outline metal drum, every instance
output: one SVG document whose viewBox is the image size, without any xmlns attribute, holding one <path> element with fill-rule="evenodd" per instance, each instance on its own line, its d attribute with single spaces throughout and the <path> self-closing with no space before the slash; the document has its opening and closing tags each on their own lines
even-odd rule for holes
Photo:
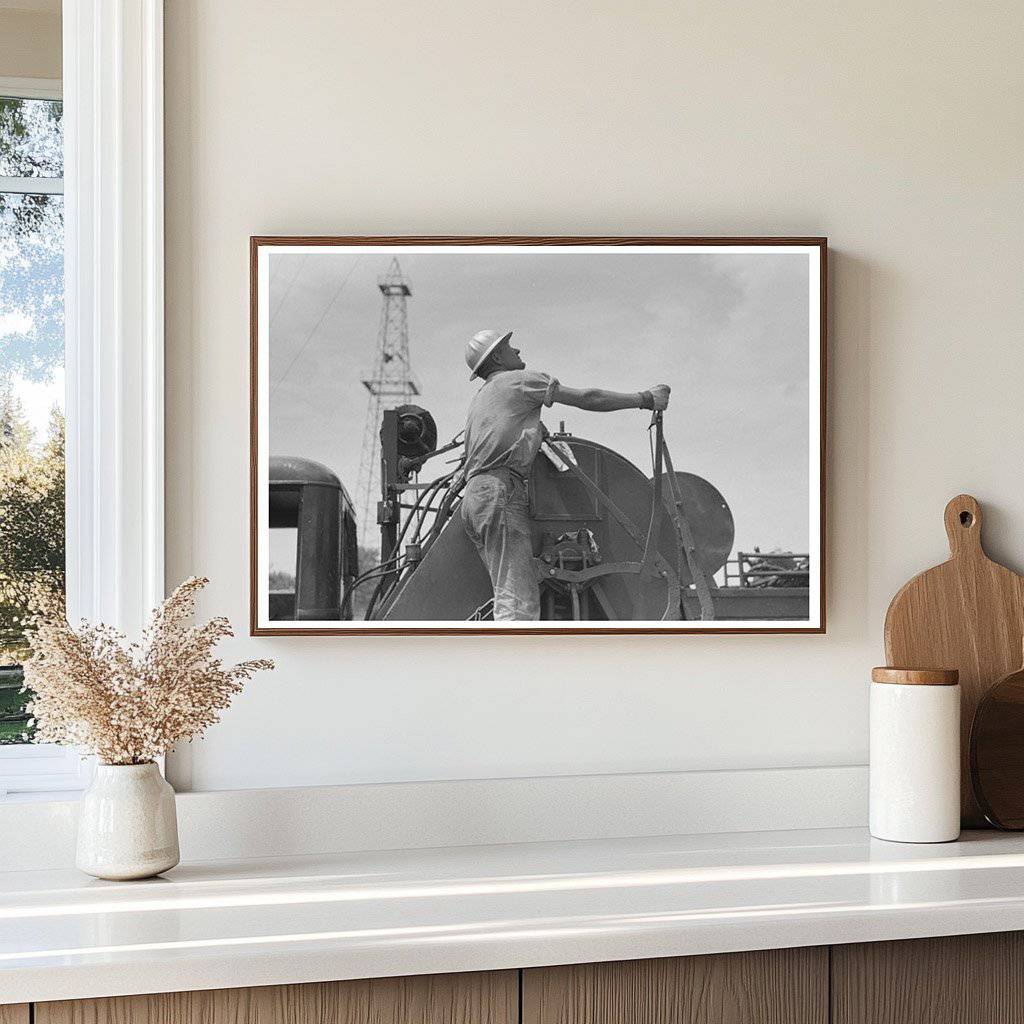
<svg viewBox="0 0 1024 1024">
<path fill-rule="evenodd" d="M 674 511 L 668 487 L 658 508 L 654 508 L 654 486 L 643 472 L 617 452 L 584 438 L 556 434 L 537 457 L 528 485 L 536 570 L 541 588 L 542 618 L 627 621 L 682 618 L 681 592 L 692 581 L 672 517 Z M 455 515 L 377 615 L 386 620 L 468 620 L 485 608 L 492 595 L 491 584 L 477 551 L 465 532 L 460 515 Z M 723 565 L 732 547 L 733 519 L 725 499 L 710 483 L 690 473 L 676 473 L 681 498 L 705 572 L 710 575 Z M 571 459 L 579 473 L 568 468 Z"/>
<path fill-rule="evenodd" d="M 708 575 L 713 574 L 723 567 L 733 549 L 735 529 L 732 513 L 721 492 L 707 480 L 695 474 L 676 470 L 675 477 L 677 489 L 683 501 L 683 506 L 703 565 Z M 663 500 L 671 506 L 671 496 L 666 482 L 663 492 Z M 689 575 L 684 566 L 684 585 L 690 582 Z"/>
</svg>

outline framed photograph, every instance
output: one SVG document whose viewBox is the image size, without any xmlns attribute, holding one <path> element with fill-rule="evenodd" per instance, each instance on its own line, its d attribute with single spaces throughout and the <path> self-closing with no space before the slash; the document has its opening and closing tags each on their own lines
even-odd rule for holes
<svg viewBox="0 0 1024 1024">
<path fill-rule="evenodd" d="M 254 635 L 329 634 L 825 632 L 825 548 L 826 242 L 825 238 L 255 237 L 251 239 L 251 630 Z"/>
</svg>

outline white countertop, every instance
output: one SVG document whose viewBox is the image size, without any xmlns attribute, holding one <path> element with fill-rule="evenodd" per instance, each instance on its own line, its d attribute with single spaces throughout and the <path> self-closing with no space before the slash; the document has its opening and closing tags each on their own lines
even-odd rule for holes
<svg viewBox="0 0 1024 1024">
<path fill-rule="evenodd" d="M 530 966 L 1024 929 L 1024 836 L 989 832 L 966 833 L 960 843 L 914 846 L 875 842 L 861 829 L 825 830 L 519 844 L 183 864 L 156 881 L 108 884 L 68 870 L 0 872 L 0 1003 Z"/>
</svg>

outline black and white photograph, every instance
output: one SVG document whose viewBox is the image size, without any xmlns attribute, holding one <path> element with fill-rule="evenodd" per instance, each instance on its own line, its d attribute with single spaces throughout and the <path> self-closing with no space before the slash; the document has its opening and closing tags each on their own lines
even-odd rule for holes
<svg viewBox="0 0 1024 1024">
<path fill-rule="evenodd" d="M 825 243 L 823 239 L 252 239 L 252 633 L 823 631 L 823 461 Z"/>
</svg>

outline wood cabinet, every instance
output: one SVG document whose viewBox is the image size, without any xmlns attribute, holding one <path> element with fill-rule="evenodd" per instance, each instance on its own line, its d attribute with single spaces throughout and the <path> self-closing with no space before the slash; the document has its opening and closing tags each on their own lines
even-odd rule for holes
<svg viewBox="0 0 1024 1024">
<path fill-rule="evenodd" d="M 789 949 L 535 969 L 523 972 L 523 1024 L 828 1024 L 828 948 Z"/>
<path fill-rule="evenodd" d="M 222 990 L 37 1003 L 32 1016 L 26 1005 L 0 1006 L 0 1024 L 150 1024 L 1024 1024 L 1024 932 L 564 966 L 533 969 Z"/>
<path fill-rule="evenodd" d="M 995 933 L 988 934 L 834 946 L 832 956 L 832 1021 L 836 1024 L 1024 1024 L 1024 933 Z"/>
<path fill-rule="evenodd" d="M 361 981 L 262 987 L 39 1003 L 35 1007 L 35 1024 L 516 1024 L 518 1017 L 518 971 L 495 972 L 380 979 Z"/>
</svg>

